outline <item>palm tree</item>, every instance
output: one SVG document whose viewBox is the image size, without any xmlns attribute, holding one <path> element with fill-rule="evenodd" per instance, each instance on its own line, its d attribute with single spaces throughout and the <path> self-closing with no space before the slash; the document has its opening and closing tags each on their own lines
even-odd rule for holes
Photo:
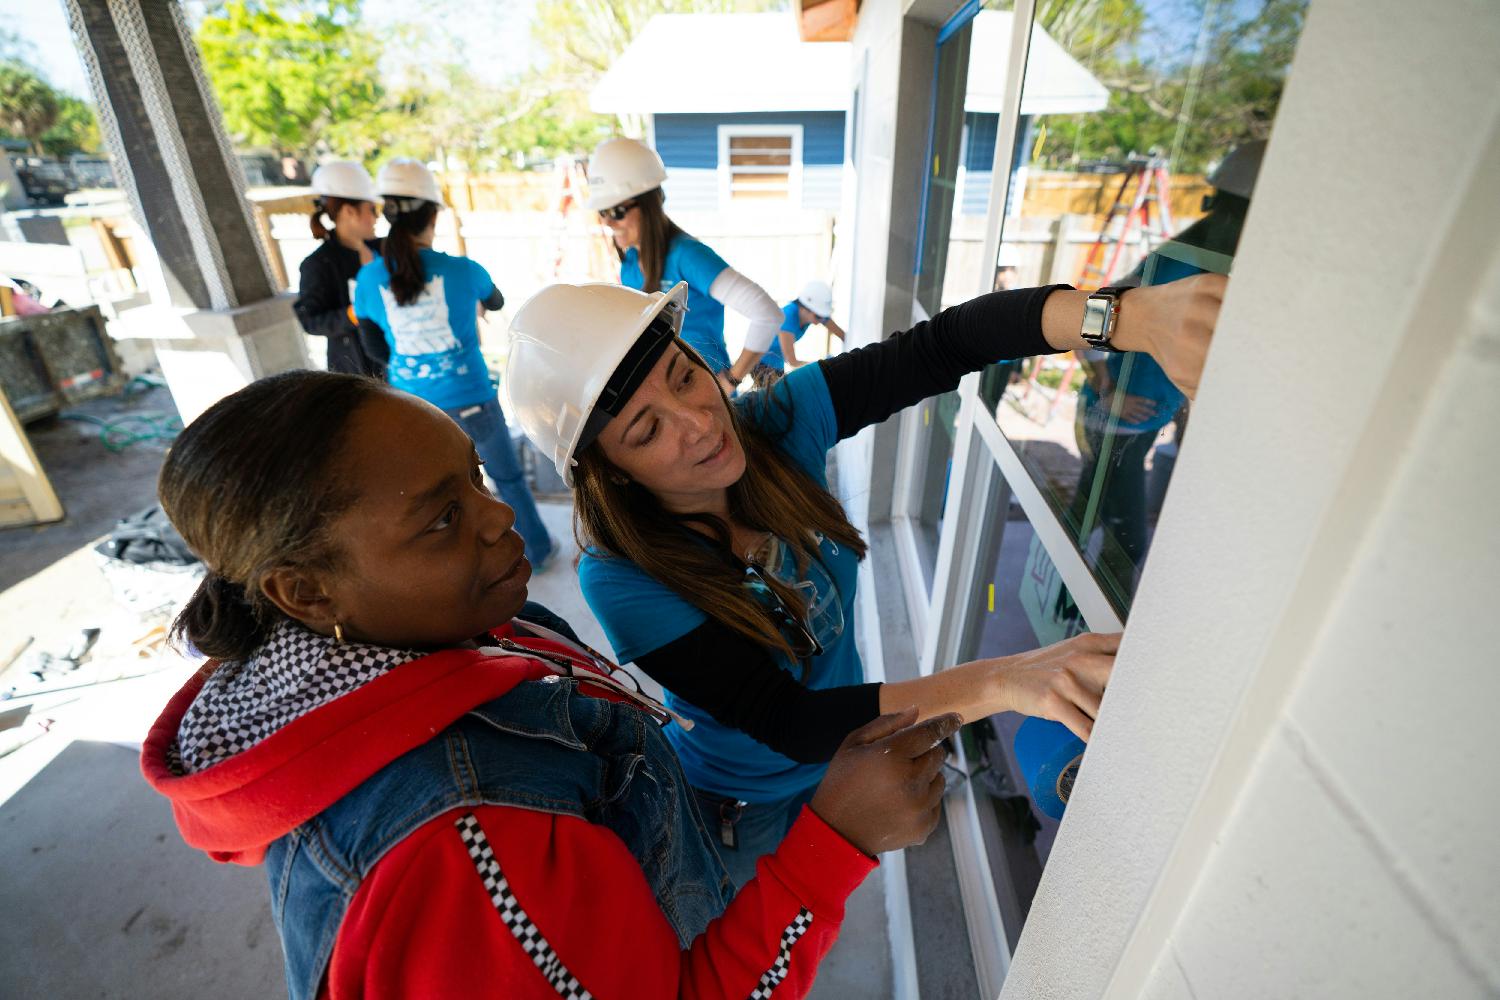
<svg viewBox="0 0 1500 1000">
<path fill-rule="evenodd" d="M 41 137 L 56 121 L 60 111 L 56 92 L 40 77 L 25 67 L 12 62 L 0 63 L 0 129 L 23 138 L 30 144 L 32 154 L 42 154 Z"/>
</svg>

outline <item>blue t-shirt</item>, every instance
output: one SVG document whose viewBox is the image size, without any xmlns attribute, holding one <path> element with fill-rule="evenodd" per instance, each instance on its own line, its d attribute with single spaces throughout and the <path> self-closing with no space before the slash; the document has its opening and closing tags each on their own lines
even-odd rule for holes
<svg viewBox="0 0 1500 1000">
<path fill-rule="evenodd" d="M 359 271 L 353 304 L 356 317 L 372 319 L 384 330 L 391 353 L 388 368 L 389 384 L 445 409 L 478 405 L 497 397 L 479 346 L 476 305 L 489 297 L 496 287 L 485 269 L 475 261 L 424 248 L 419 251 L 427 286 L 413 303 L 398 306 L 390 289 L 390 277 L 383 257 L 378 256 Z"/>
<path fill-rule="evenodd" d="M 1080 412 L 1091 428 L 1101 433 L 1108 429 L 1120 434 L 1138 434 L 1158 431 L 1172 421 L 1187 398 L 1171 381 L 1155 360 L 1147 352 L 1133 353 L 1111 353 L 1104 359 L 1112 381 L 1127 394 L 1145 398 L 1156 404 L 1154 413 L 1140 422 L 1132 422 L 1122 418 L 1112 421 L 1108 410 L 1102 408 L 1100 397 L 1091 384 L 1086 382 L 1079 394 L 1081 406 Z"/>
<path fill-rule="evenodd" d="M 800 316 L 801 310 L 800 302 L 794 300 L 783 307 L 783 323 L 779 330 L 792 334 L 794 341 L 800 341 L 811 324 L 801 322 Z M 779 371 L 783 371 L 785 367 L 785 359 L 778 333 L 771 346 L 761 358 L 760 364 L 772 367 Z"/>
<path fill-rule="evenodd" d="M 705 791 L 750 802 L 769 802 L 787 798 L 813 787 L 822 777 L 827 765 L 799 763 L 779 754 L 743 731 L 725 726 L 704 711 L 666 691 L 667 705 L 696 723 L 690 733 L 673 724 L 665 729 L 691 784 Z M 580 581 L 585 598 L 622 663 L 632 661 L 687 634 L 707 620 L 707 615 L 629 561 L 586 552 L 580 561 Z M 837 424 L 821 366 L 809 365 L 795 370 L 770 389 L 774 402 L 791 401 L 791 421 L 777 447 L 822 485 L 826 486 L 826 452 L 837 442 Z M 814 628 L 825 653 L 812 659 L 805 682 L 809 688 L 824 689 L 861 684 L 865 679 L 855 640 L 855 606 L 858 560 L 852 551 L 824 538 L 819 546 L 823 561 L 834 583 L 843 624 L 839 632 L 826 625 Z M 777 406 L 765 406 L 758 391 L 737 402 L 743 416 L 775 432 L 785 423 Z M 714 662 L 703 662 L 702 670 L 716 670 Z M 781 667 L 797 672 L 783 656 Z M 813 580 L 826 579 L 823 573 L 811 573 Z"/>
<path fill-rule="evenodd" d="M 724 307 L 708 294 L 714 279 L 729 266 L 715 251 L 692 237 L 679 234 L 670 242 L 663 266 L 660 289 L 645 289 L 638 251 L 633 247 L 626 252 L 621 265 L 621 283 L 627 287 L 645 291 L 668 291 L 680 281 L 687 282 L 689 289 L 686 315 L 680 336 L 704 358 L 711 370 L 718 372 L 731 368 L 724 337 Z"/>
</svg>

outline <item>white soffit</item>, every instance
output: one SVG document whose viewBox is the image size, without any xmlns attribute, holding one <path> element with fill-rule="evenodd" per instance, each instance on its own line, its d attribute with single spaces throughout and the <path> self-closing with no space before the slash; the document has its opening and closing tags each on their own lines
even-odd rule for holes
<svg viewBox="0 0 1500 1000">
<path fill-rule="evenodd" d="M 1108 103 L 1109 91 L 1097 78 L 1071 56 L 1038 25 L 1033 30 L 1022 95 L 1021 114 L 1026 115 L 1081 113 L 1102 110 Z M 972 37 L 965 109 L 970 112 L 999 113 L 1003 107 L 1003 96 L 1014 18 L 1010 12 L 984 11 L 975 17 Z"/>
<path fill-rule="evenodd" d="M 690 14 L 658 15 L 651 20 L 590 93 L 590 108 L 597 113 L 625 114 L 844 111 L 849 107 L 851 92 L 851 47 L 850 43 L 804 42 L 799 39 L 795 17 L 789 13 L 757 14 Z"/>
</svg>

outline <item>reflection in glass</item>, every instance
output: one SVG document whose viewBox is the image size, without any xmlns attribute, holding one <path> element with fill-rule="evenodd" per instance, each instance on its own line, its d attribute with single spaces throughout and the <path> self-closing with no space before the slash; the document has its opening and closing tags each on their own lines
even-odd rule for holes
<svg viewBox="0 0 1500 1000">
<path fill-rule="evenodd" d="M 1041 0 L 1032 32 L 1032 55 L 1023 84 L 1020 133 L 995 278 L 1025 285 L 1068 283 L 1080 288 L 1161 283 L 1204 271 L 1228 274 L 1304 14 L 1306 0 Z M 1121 617 L 1128 613 L 1189 416 L 1188 402 L 1149 356 L 1079 352 L 995 366 L 985 375 L 982 397 Z M 1027 96 L 1046 78 L 1032 62 L 1055 49 L 1077 74 L 1079 89 L 1096 84 L 1108 92 L 1107 105 L 1084 113 L 1063 113 Z"/>
<path fill-rule="evenodd" d="M 988 530 L 981 542 L 977 624 L 961 657 L 965 660 L 1003 656 L 1029 651 L 1064 639 L 1085 630 L 1087 625 L 1032 527 L 1001 484 L 995 484 L 986 507 Z M 1027 719 L 1009 712 L 978 721 L 962 730 L 965 752 L 996 891 L 1007 931 L 1014 947 L 1058 828 L 1058 821 L 1038 808 L 1016 755 L 1015 736 Z"/>
</svg>

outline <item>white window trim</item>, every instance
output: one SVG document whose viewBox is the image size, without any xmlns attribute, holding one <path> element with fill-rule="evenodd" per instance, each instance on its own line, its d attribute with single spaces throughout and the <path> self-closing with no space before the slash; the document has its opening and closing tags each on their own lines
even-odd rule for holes
<svg viewBox="0 0 1500 1000">
<path fill-rule="evenodd" d="M 787 205 L 800 208 L 802 203 L 803 169 L 803 126 L 799 124 L 765 125 L 718 125 L 718 162 L 717 169 L 720 209 L 731 208 L 731 173 L 729 161 L 730 138 L 738 137 L 790 137 L 792 141 L 791 160 L 788 182 Z M 780 173 L 772 168 L 743 167 L 736 173 Z"/>
</svg>

